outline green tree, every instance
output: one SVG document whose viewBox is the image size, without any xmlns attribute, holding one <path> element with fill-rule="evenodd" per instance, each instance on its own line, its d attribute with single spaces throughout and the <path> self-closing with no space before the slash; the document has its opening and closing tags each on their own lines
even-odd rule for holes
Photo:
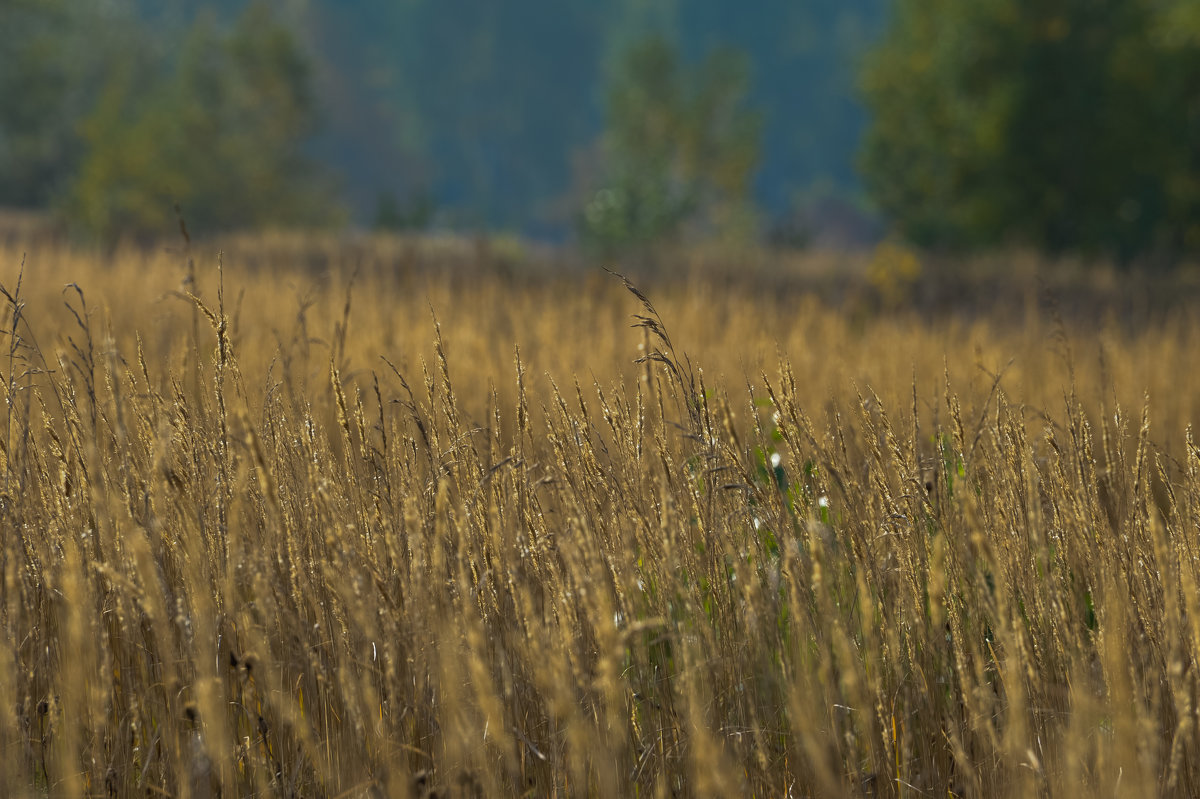
<svg viewBox="0 0 1200 799">
<path fill-rule="evenodd" d="M 312 224 L 329 219 L 334 204 L 327 181 L 304 154 L 302 145 L 314 128 L 315 110 L 308 62 L 289 30 L 274 20 L 266 4 L 252 3 L 229 32 L 222 32 L 209 17 L 197 20 L 183 44 L 173 69 L 164 80 L 145 82 L 133 56 L 116 66 L 96 106 L 81 128 L 89 150 L 74 183 L 68 208 L 85 230 L 107 241 L 122 235 L 153 236 L 169 231 L 178 204 L 193 229 L 207 232 L 238 228 Z"/>
<path fill-rule="evenodd" d="M 750 182 L 759 157 L 760 116 L 744 108 L 748 74 L 745 58 L 731 50 L 716 50 L 698 66 L 690 69 L 681 64 L 673 46 L 656 35 L 631 47 L 621 62 L 609 93 L 607 127 L 602 142 L 602 164 L 599 186 L 588 195 L 579 223 L 584 241 L 604 251 L 671 240 L 687 232 L 710 234 L 729 230 L 748 215 Z"/>
<path fill-rule="evenodd" d="M 1154 0 L 983 0 L 964 4 L 947 0 L 898 0 L 888 31 L 869 59 L 862 80 L 872 117 L 860 163 L 874 199 L 908 237 L 921 244 L 968 248 L 1015 244 L 1036 246 L 1054 252 L 1106 253 L 1128 259 L 1142 252 L 1200 251 L 1200 53 L 1195 38 L 1180 34 L 1180 21 L 1191 16 L 1186 2 L 1165 3 Z"/>
<path fill-rule="evenodd" d="M 57 200 L 83 156 L 83 144 L 78 134 L 78 123 L 94 103 L 104 72 L 103 65 L 115 51 L 133 52 L 132 13 L 123 2 L 77 3 L 64 0 L 5 0 L 0 3 L 0 31 L 4 31 L 0 52 L 0 143 L 0 205 L 43 209 Z"/>
</svg>

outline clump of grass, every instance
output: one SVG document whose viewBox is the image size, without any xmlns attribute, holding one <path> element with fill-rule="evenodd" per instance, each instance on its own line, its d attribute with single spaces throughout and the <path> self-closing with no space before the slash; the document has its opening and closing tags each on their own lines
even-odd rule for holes
<svg viewBox="0 0 1200 799">
<path fill-rule="evenodd" d="M 1094 366 L 1067 323 L 923 320 L 902 313 L 856 321 L 809 300 L 785 309 L 747 287 L 661 286 L 662 298 L 608 277 L 578 276 L 531 286 L 518 279 L 362 270 L 353 290 L 338 275 L 193 269 L 182 293 L 170 262 L 100 264 L 56 251 L 3 291 L 4 493 L 0 500 L 0 794 L 8 795 L 286 796 L 955 796 L 1194 795 L 1200 791 L 1196 658 L 1200 648 L 1200 561 L 1193 547 L 1200 505 L 1200 462 L 1189 426 L 1192 324 L 1179 318 L 1131 332 L 1114 325 L 1100 336 Z M 242 283 L 253 315 L 226 306 L 225 283 Z M 153 275 L 134 285 L 124 269 Z"/>
</svg>

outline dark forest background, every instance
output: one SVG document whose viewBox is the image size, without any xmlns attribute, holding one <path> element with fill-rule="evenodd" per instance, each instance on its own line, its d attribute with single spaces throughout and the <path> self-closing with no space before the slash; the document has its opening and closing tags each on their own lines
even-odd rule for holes
<svg viewBox="0 0 1200 799">
<path fill-rule="evenodd" d="M 607 252 L 662 242 L 715 238 L 786 246 L 871 244 L 888 235 L 930 248 L 967 249 L 1021 246 L 1134 258 L 1145 253 L 1179 255 L 1200 249 L 1200 11 L 1186 0 L 990 0 L 968 4 L 930 0 L 678 1 L 666 0 L 463 0 L 208 2 L 1 0 L 0 10 L 0 206 L 50 214 L 78 238 L 106 240 L 165 235 L 183 214 L 197 233 L 268 227 L 346 226 L 406 230 L 500 231 Z"/>
</svg>

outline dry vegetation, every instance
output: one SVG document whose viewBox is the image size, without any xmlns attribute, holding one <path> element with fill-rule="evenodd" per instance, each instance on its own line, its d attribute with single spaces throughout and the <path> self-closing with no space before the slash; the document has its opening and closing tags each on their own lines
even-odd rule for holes
<svg viewBox="0 0 1200 799">
<path fill-rule="evenodd" d="M 1 253 L 4 300 L 0 589 L 0 794 L 7 796 L 912 796 L 1187 796 L 1200 794 L 1200 543 L 1200 458 L 1189 431 L 1200 393 L 1193 361 L 1200 330 L 1188 313 L 1111 314 L 1105 323 L 1064 320 L 1039 299 L 977 315 L 887 311 L 848 288 L 836 304 L 776 282 L 699 275 L 638 285 L 647 301 L 606 273 L 526 274 L 492 257 L 381 244 L 272 259 L 234 247 L 220 276 L 215 253 L 88 256 L 52 247 Z"/>
</svg>

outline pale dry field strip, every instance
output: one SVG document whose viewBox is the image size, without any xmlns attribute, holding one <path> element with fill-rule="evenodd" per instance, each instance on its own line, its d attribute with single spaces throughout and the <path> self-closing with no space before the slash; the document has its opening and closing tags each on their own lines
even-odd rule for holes
<svg viewBox="0 0 1200 799">
<path fill-rule="evenodd" d="M 1200 652 L 1200 458 L 1191 436 L 1200 395 L 1195 359 L 1200 330 L 1187 308 L 1087 324 L 1036 301 L 983 313 L 929 313 L 779 290 L 776 283 L 693 272 L 629 286 L 599 270 L 536 274 L 462 253 L 416 255 L 410 269 L 368 247 L 266 260 L 192 250 L 193 269 L 182 252 L 89 254 L 51 247 L 1 250 L 0 425 L 0 796 L 600 796 L 1188 796 L 1200 794 L 1197 657 Z"/>
</svg>

